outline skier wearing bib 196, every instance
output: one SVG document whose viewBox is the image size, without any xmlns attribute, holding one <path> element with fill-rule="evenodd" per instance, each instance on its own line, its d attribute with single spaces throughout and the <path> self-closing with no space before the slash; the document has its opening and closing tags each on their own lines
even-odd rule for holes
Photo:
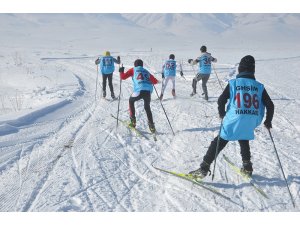
<svg viewBox="0 0 300 225">
<path fill-rule="evenodd" d="M 194 60 L 189 58 L 188 63 L 192 65 L 192 66 L 198 63 L 199 65 L 198 72 L 194 78 L 192 84 L 193 92 L 192 90 L 191 96 L 195 95 L 197 92 L 196 93 L 197 83 L 198 81 L 202 80 L 202 87 L 205 97 L 204 95 L 205 100 L 208 100 L 208 94 L 207 87 L 206 85 L 211 73 L 211 62 L 217 62 L 217 59 L 211 56 L 211 54 L 207 52 L 207 47 L 205 46 L 201 46 L 200 50 L 201 52 L 201 56 Z"/>
<path fill-rule="evenodd" d="M 176 67 L 177 67 L 174 54 L 170 54 L 169 59 L 164 64 L 162 68 L 162 78 L 163 80 L 161 93 L 160 98 L 161 101 L 163 99 L 163 95 L 166 87 L 169 81 L 170 80 L 171 80 L 173 85 L 172 88 L 172 94 L 174 98 L 176 97 L 175 90 L 175 85 Z M 180 66 L 180 75 L 183 76 L 181 65 Z"/>
<path fill-rule="evenodd" d="M 103 96 L 105 99 L 106 95 L 106 82 L 108 78 L 108 84 L 110 89 L 111 95 L 112 98 L 115 99 L 115 96 L 113 88 L 112 79 L 113 73 L 115 69 L 114 63 L 120 64 L 120 56 L 116 57 L 118 58 L 116 59 L 111 56 L 109 51 L 107 51 L 103 54 L 105 55 L 101 58 L 96 59 L 95 64 L 98 65 L 100 64 L 100 69 L 102 76 L 102 84 Z"/>
<path fill-rule="evenodd" d="M 134 103 L 139 100 L 142 99 L 144 100 L 144 108 L 146 112 L 148 120 L 149 129 L 153 134 L 156 131 L 150 106 L 151 98 L 151 94 L 153 90 L 153 85 L 158 83 L 158 80 L 151 74 L 145 69 L 143 67 L 143 62 L 141 59 L 137 59 L 134 63 L 134 68 L 129 69 L 125 74 L 124 71 L 124 66 L 119 69 L 121 79 L 124 80 L 130 77 L 132 77 L 134 88 L 133 92 L 130 98 L 129 99 L 129 105 L 130 119 L 131 121 L 130 126 L 135 128 L 136 124 L 135 109 Z"/>
<path fill-rule="evenodd" d="M 274 112 L 274 105 L 262 83 L 255 80 L 255 61 L 253 57 L 248 55 L 241 59 L 238 69 L 239 73 L 235 79 L 230 80 L 228 84 L 218 100 L 218 108 L 219 114 L 222 119 L 220 134 L 212 141 L 204 157 L 199 169 L 198 169 L 189 173 L 201 178 L 205 177 L 209 171 L 211 163 L 214 161 L 216 153 L 218 154 L 226 145 L 230 141 L 238 140 L 240 145 L 243 164 L 241 171 L 251 176 L 253 171 L 251 160 L 249 141 L 254 139 L 254 131 L 257 126 L 259 126 L 264 116 L 265 106 L 267 110 L 266 117 L 264 124 L 267 129 L 272 128 L 272 120 Z M 227 112 L 224 109 L 228 99 Z M 219 147 L 217 150 L 218 142 L 219 140 Z"/>
</svg>

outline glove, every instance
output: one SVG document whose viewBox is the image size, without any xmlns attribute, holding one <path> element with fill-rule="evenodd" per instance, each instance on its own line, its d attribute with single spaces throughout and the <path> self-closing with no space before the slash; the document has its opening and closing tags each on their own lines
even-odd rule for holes
<svg viewBox="0 0 300 225">
<path fill-rule="evenodd" d="M 124 69 L 125 69 L 123 66 L 119 68 L 119 72 L 122 73 L 124 73 Z"/>
<path fill-rule="evenodd" d="M 162 79 L 166 78 L 165 77 L 163 72 L 162 75 Z"/>
<path fill-rule="evenodd" d="M 268 129 L 272 128 L 272 123 L 269 121 L 265 120 L 264 123 L 265 127 Z"/>
<path fill-rule="evenodd" d="M 191 62 L 194 60 L 192 59 L 188 59 L 188 63 L 191 64 Z"/>
<path fill-rule="evenodd" d="M 219 116 L 222 120 L 225 116 L 226 114 L 226 112 L 219 112 Z"/>
<path fill-rule="evenodd" d="M 183 76 L 183 72 L 181 71 L 180 70 L 180 75 Z"/>
<path fill-rule="evenodd" d="M 100 63 L 100 59 L 98 58 L 95 60 L 95 64 L 98 65 Z"/>
<path fill-rule="evenodd" d="M 117 56 L 117 61 L 119 65 L 121 61 L 120 59 L 120 56 Z"/>
</svg>

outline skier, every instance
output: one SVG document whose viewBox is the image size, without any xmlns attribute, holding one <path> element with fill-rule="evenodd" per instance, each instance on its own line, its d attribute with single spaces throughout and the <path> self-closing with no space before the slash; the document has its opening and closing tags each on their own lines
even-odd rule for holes
<svg viewBox="0 0 300 225">
<path fill-rule="evenodd" d="M 169 81 L 170 80 L 171 80 L 173 85 L 172 88 L 172 94 L 174 98 L 176 97 L 175 90 L 175 85 L 176 67 L 177 67 L 174 54 L 170 54 L 169 59 L 164 64 L 162 68 L 162 80 L 163 78 L 162 88 L 160 96 L 160 100 L 162 100 L 165 89 Z M 180 75 L 183 76 L 183 74 L 181 66 L 180 67 Z"/>
<path fill-rule="evenodd" d="M 207 47 L 205 46 L 201 46 L 200 50 L 201 52 L 201 56 L 194 60 L 189 58 L 188 63 L 192 65 L 192 66 L 198 63 L 199 63 L 198 73 L 196 75 L 193 80 L 192 85 L 193 90 L 191 94 L 191 96 L 195 95 L 197 92 L 196 93 L 197 82 L 201 80 L 202 80 L 202 87 L 204 94 L 204 99 L 207 100 L 208 100 L 208 96 L 207 85 L 206 85 L 211 73 L 211 62 L 217 62 L 217 59 L 211 56 L 211 54 L 207 52 Z"/>
<path fill-rule="evenodd" d="M 147 70 L 143 68 L 143 62 L 140 58 L 134 61 L 134 68 L 129 69 L 125 74 L 123 65 L 119 70 L 121 79 L 124 80 L 130 77 L 132 77 L 134 88 L 133 92 L 129 100 L 130 124 L 128 125 L 135 128 L 136 126 L 135 108 L 134 103 L 142 98 L 144 101 L 144 108 L 147 115 L 149 128 L 152 133 L 156 131 L 150 106 L 151 98 L 151 94 L 153 90 L 153 85 L 158 83 L 158 80 L 151 74 Z"/>
<path fill-rule="evenodd" d="M 190 174 L 203 178 L 210 172 L 210 164 L 214 161 L 216 153 L 218 154 L 226 145 L 230 141 L 238 140 L 240 145 L 243 165 L 241 171 L 251 177 L 253 170 L 250 151 L 249 140 L 254 140 L 254 130 L 261 122 L 264 116 L 265 106 L 267 110 L 266 117 L 264 124 L 267 129 L 272 128 L 272 120 L 274 112 L 274 105 L 263 85 L 255 79 L 255 60 L 253 56 L 247 55 L 241 59 L 238 69 L 239 74 L 237 75 L 235 79 L 230 80 L 228 84 L 218 100 L 218 107 L 219 115 L 222 120 L 220 134 L 211 143 L 204 157 L 199 169 L 190 172 Z M 229 100 L 227 107 L 227 113 L 224 109 L 228 98 Z"/>
<path fill-rule="evenodd" d="M 116 57 L 118 58 L 116 59 L 111 56 L 109 51 L 107 51 L 103 54 L 105 55 L 101 58 L 97 58 L 95 62 L 96 66 L 100 64 L 100 69 L 102 76 L 102 82 L 103 98 L 107 97 L 106 96 L 106 82 L 108 78 L 108 83 L 110 90 L 112 99 L 116 99 L 113 88 L 112 79 L 113 73 L 115 69 L 114 63 L 120 64 L 120 56 Z"/>
</svg>

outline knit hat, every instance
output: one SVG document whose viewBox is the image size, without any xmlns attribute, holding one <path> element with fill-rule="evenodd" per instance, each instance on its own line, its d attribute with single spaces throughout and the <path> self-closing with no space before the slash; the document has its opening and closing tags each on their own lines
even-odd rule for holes
<svg viewBox="0 0 300 225">
<path fill-rule="evenodd" d="M 106 56 L 110 56 L 110 52 L 109 51 L 105 51 L 104 54 Z"/>
<path fill-rule="evenodd" d="M 202 52 L 206 52 L 207 51 L 207 47 L 203 45 L 202 47 L 201 45 L 200 51 Z"/>
<path fill-rule="evenodd" d="M 255 72 L 255 60 L 253 56 L 249 55 L 248 55 L 244 57 L 243 57 L 240 62 L 239 65 L 238 69 L 239 73 L 242 72 L 246 71 L 249 72 Z"/>
<path fill-rule="evenodd" d="M 136 61 L 135 59 L 134 66 L 134 67 L 141 66 L 143 66 L 143 61 L 141 59 L 137 59 Z"/>
<path fill-rule="evenodd" d="M 173 59 L 175 59 L 175 55 L 174 54 L 170 54 L 169 59 L 175 60 Z"/>
</svg>

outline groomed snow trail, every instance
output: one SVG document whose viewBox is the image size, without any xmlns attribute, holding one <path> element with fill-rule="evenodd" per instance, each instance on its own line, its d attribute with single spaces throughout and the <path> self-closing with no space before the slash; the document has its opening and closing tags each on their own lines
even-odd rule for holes
<svg viewBox="0 0 300 225">
<path fill-rule="evenodd" d="M 149 141 L 137 135 L 121 124 L 116 129 L 116 120 L 109 115 L 116 115 L 118 102 L 110 99 L 110 92 L 107 86 L 107 100 L 101 98 L 101 76 L 98 83 L 97 101 L 95 102 L 96 67 L 93 58 L 71 58 L 67 59 L 43 59 L 46 64 L 58 66 L 66 71 L 66 76 L 73 76 L 77 83 L 74 93 L 67 104 L 62 105 L 54 110 L 45 111 L 37 120 L 29 124 L 20 125 L 19 131 L 0 137 L 0 211 L 155 211 L 294 211 L 287 191 L 271 141 L 266 130 L 261 125 L 256 131 L 256 139 L 251 142 L 251 148 L 255 182 L 269 195 L 270 199 L 265 199 L 230 169 L 222 158 L 218 156 L 214 183 L 210 177 L 205 178 L 206 183 L 233 200 L 229 201 L 188 182 L 155 170 L 152 165 L 180 172 L 188 172 L 197 168 L 211 141 L 218 132 L 220 124 L 217 109 L 217 100 L 222 91 L 214 72 L 208 81 L 209 102 L 201 98 L 201 84 L 198 84 L 198 95 L 190 97 L 192 79 L 194 75 L 193 69 L 184 62 L 183 67 L 186 80 L 177 75 L 176 82 L 177 99 L 172 99 L 170 83 L 167 88 L 162 102 L 175 133 L 173 135 L 154 90 L 152 96 L 151 107 L 159 139 L 155 143 L 150 136 L 142 101 L 136 102 L 137 127 L 150 137 Z M 274 80 L 267 82 L 269 77 L 263 75 L 272 73 L 273 60 L 265 60 L 263 72 L 256 75 L 258 80 L 266 80 L 266 87 L 275 105 L 275 112 L 272 131 L 294 200 L 299 205 L 300 178 L 297 172 L 300 164 L 300 155 L 298 148 L 300 141 L 299 123 L 295 114 L 300 111 L 299 98 L 293 91 L 293 96 L 280 89 Z M 160 70 L 163 55 L 143 52 L 133 53 L 119 53 L 127 70 L 138 57 L 144 60 L 145 66 L 161 80 Z M 122 89 L 119 118 L 128 121 L 128 100 L 132 90 L 132 80 L 122 81 Z M 216 71 L 224 87 L 232 74 L 236 61 L 231 64 L 215 64 Z M 223 151 L 235 164 L 241 165 L 238 142 L 230 142 Z M 115 95 L 119 95 L 119 79 L 117 65 L 113 80 Z M 284 59 L 293 66 L 295 59 Z M 155 86 L 160 95 L 161 83 Z"/>
</svg>

